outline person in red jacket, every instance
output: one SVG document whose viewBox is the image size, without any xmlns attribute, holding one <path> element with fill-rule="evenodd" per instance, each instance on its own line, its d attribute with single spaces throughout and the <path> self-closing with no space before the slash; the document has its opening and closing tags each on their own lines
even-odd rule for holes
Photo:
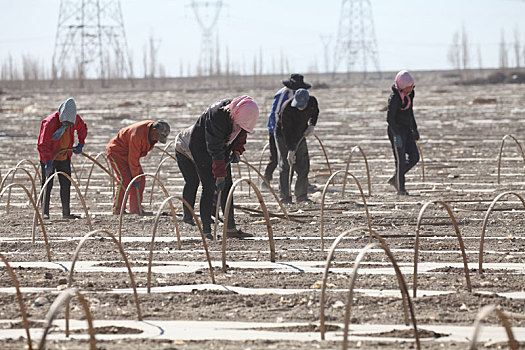
<svg viewBox="0 0 525 350">
<path fill-rule="evenodd" d="M 76 104 L 73 98 L 69 98 L 59 106 L 58 111 L 48 116 L 42 121 L 37 145 L 40 161 L 42 176 L 42 187 L 49 175 L 56 171 L 63 172 L 71 176 L 71 159 L 72 153 L 78 154 L 82 153 L 83 148 L 88 129 L 85 123 L 77 113 L 76 108 Z M 59 175 L 60 190 L 60 194 L 62 205 L 62 214 L 64 219 L 73 219 L 80 217 L 70 213 L 70 189 L 71 183 L 64 175 Z M 45 219 L 49 218 L 50 195 L 53 184 L 53 180 L 51 180 L 46 189 L 46 193 L 44 199 L 44 208 L 43 215 Z M 74 131 L 77 131 L 78 144 L 73 148 L 74 138 Z M 72 151 L 57 153 L 63 149 L 72 149 Z"/>
<path fill-rule="evenodd" d="M 164 121 L 158 121 L 146 120 L 131 125 L 120 130 L 115 138 L 110 141 L 106 147 L 108 159 L 122 184 L 118 189 L 115 196 L 113 207 L 113 213 L 119 216 L 125 190 L 133 178 L 144 173 L 140 163 L 140 158 L 145 157 L 153 148 L 157 142 L 166 143 L 170 131 L 170 127 L 168 123 Z M 142 209 L 141 205 L 145 184 L 145 178 L 140 178 L 132 184 L 138 190 L 132 189 L 129 196 L 129 210 L 131 214 L 142 214 Z"/>
</svg>

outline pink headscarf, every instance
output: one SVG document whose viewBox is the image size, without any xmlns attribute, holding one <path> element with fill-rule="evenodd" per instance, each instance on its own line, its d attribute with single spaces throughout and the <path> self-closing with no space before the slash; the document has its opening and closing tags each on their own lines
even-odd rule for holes
<svg viewBox="0 0 525 350">
<path fill-rule="evenodd" d="M 231 119 L 233 123 L 233 130 L 226 145 L 230 145 L 238 135 L 242 129 L 249 133 L 253 133 L 254 128 L 257 122 L 259 114 L 259 110 L 255 101 L 250 96 L 245 95 L 234 98 L 231 103 L 223 107 L 224 110 L 229 111 Z"/>
<path fill-rule="evenodd" d="M 405 97 L 407 97 L 408 101 L 405 107 L 400 109 L 405 110 L 409 108 L 411 104 L 411 100 L 409 96 L 405 94 L 402 90 L 410 86 L 414 83 L 414 79 L 407 70 L 403 70 L 399 72 L 398 72 L 395 78 L 395 86 L 399 93 L 403 102 L 405 101 Z"/>
</svg>

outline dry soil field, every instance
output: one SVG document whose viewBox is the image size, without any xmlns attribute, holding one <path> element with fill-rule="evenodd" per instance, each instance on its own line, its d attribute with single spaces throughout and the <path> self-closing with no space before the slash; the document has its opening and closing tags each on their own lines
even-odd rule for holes
<svg viewBox="0 0 525 350">
<path fill-rule="evenodd" d="M 84 297 L 92 317 L 97 349 L 342 349 L 345 312 L 355 259 L 369 243 L 368 225 L 382 237 L 403 276 L 400 282 L 384 249 L 376 245 L 363 256 L 355 281 L 350 319 L 349 348 L 417 348 L 413 329 L 416 322 L 421 349 L 464 349 L 470 346 L 479 310 L 492 304 L 505 313 L 518 344 L 525 347 L 525 201 L 524 160 L 514 139 L 506 137 L 498 184 L 498 156 L 503 137 L 509 133 L 521 142 L 525 139 L 525 85 L 456 86 L 438 74 L 417 74 L 416 78 L 415 111 L 420 130 L 423 159 L 407 178 L 408 197 L 399 197 L 386 182 L 393 172 L 393 159 L 386 133 L 386 102 L 389 94 L 391 77 L 362 86 L 318 88 L 314 78 L 311 93 L 318 98 L 321 111 L 315 138 L 308 139 L 311 161 L 310 180 L 319 190 L 310 194 L 313 204 L 284 206 L 289 221 L 269 191 L 261 193 L 272 220 L 267 224 L 254 190 L 244 181 L 234 190 L 237 226 L 256 236 L 250 240 L 227 239 L 224 256 L 222 240 L 207 242 L 212 272 L 198 228 L 175 221 L 160 185 L 151 188 L 152 177 L 148 177 L 143 205 L 157 216 L 111 216 L 113 185 L 109 176 L 85 156 L 73 155 L 74 175 L 87 210 L 72 186 L 72 212 L 84 217 L 73 221 L 62 220 L 57 180 L 52 194 L 50 219 L 34 225 L 34 210 L 23 187 L 34 197 L 30 178 L 40 182 L 31 163 L 38 164 L 36 144 L 41 119 L 54 111 L 63 100 L 72 95 L 90 131 L 83 151 L 106 168 L 105 146 L 120 128 L 142 119 L 165 119 L 173 129 L 168 141 L 174 141 L 177 131 L 193 123 L 207 105 L 221 98 L 249 94 L 259 103 L 261 114 L 255 133 L 248 138 L 246 160 L 258 170 L 267 139 L 266 120 L 279 79 L 272 88 L 179 89 L 156 91 L 122 91 L 108 90 L 73 91 L 38 89 L 4 90 L 0 98 L 0 171 L 4 181 L 0 203 L 0 252 L 9 263 L 20 286 L 22 302 L 28 318 L 33 349 L 38 347 L 53 302 L 70 286 Z M 21 310 L 11 276 L 3 263 L 0 269 L 0 347 L 7 350 L 28 347 Z M 47 338 L 47 349 L 82 349 L 90 347 L 87 314 L 78 296 L 71 298 L 70 335 L 65 337 L 65 306 L 59 306 Z M 169 196 L 181 195 L 183 182 L 175 160 L 156 148 L 142 162 L 145 172 L 157 175 Z M 478 339 L 486 348 L 506 348 L 508 339 L 500 318 L 492 311 L 484 321 Z M 354 228 L 336 247 L 326 285 L 325 320 L 327 324 L 325 340 L 320 340 L 321 290 L 328 251 L 338 235 Z M 345 169 L 350 155 L 349 171 L 358 180 L 364 196 L 350 175 L 343 195 L 343 173 L 336 176 L 323 197 L 322 191 L 331 173 Z M 406 282 L 415 319 L 405 320 L 400 288 Z M 257 172 L 243 164 L 233 168 L 234 179 L 249 178 L 258 186 Z M 416 231 L 418 235 L 417 296 L 413 298 Z M 117 244 L 108 233 L 121 238 L 124 255 L 131 264 L 132 279 Z M 483 276 L 478 273 L 482 230 L 486 233 L 483 248 Z M 151 293 L 147 292 L 150 246 L 152 251 Z M 500 198 L 487 217 L 489 207 L 498 194 L 513 192 Z M 181 203 L 175 198 L 176 219 L 181 219 Z M 81 247 L 73 271 L 72 264 L 77 247 Z M 93 230 L 101 230 L 82 242 L 82 238 Z M 369 183 L 363 154 L 368 159 Z M 173 156 L 173 144 L 165 149 Z M 329 168 L 320 144 L 326 151 Z M 277 190 L 276 177 L 271 185 Z"/>
</svg>

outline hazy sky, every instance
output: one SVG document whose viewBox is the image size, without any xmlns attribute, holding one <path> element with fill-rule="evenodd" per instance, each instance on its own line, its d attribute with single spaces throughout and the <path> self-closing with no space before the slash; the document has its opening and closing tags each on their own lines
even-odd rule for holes
<svg viewBox="0 0 525 350">
<path fill-rule="evenodd" d="M 525 36 L 525 0 L 371 0 L 381 70 L 452 69 L 447 56 L 454 34 L 464 27 L 470 43 L 471 67 L 478 68 L 480 51 L 482 67 L 499 67 L 500 42 L 503 34 L 509 49 L 509 64 L 515 66 L 514 43 L 518 32 L 521 56 L 524 56 Z M 329 50 L 332 62 L 342 0 L 223 0 L 224 5 L 216 27 L 219 37 L 220 53 L 224 62 L 227 47 L 230 59 L 240 72 L 252 73 L 254 58 L 262 55 L 266 70 L 280 71 L 281 55 L 286 56 L 291 72 L 325 71 L 325 49 L 320 36 L 331 36 Z M 190 66 L 194 69 L 199 58 L 202 33 L 190 6 L 191 0 L 121 0 L 128 45 L 134 57 L 136 74 L 141 75 L 143 50 L 151 36 L 158 40 L 158 57 L 169 75 L 178 75 L 182 65 L 184 75 Z M 24 53 L 50 64 L 54 49 L 60 0 L 0 0 L 0 65 L 10 55 L 19 61 Z"/>
</svg>

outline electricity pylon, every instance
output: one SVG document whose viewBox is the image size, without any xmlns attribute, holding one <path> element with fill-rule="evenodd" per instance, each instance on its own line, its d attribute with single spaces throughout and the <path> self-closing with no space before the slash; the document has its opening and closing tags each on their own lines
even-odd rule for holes
<svg viewBox="0 0 525 350">
<path fill-rule="evenodd" d="M 63 78 L 74 76 L 79 79 L 82 87 L 86 77 L 99 77 L 103 86 L 106 78 L 121 78 L 125 76 L 130 77 L 131 65 L 129 58 L 121 8 L 119 0 L 61 0 L 53 59 L 53 74 L 55 79 L 59 76 Z"/>
<path fill-rule="evenodd" d="M 214 71 L 213 66 L 217 63 L 218 59 L 214 59 L 213 32 L 217 23 L 221 9 L 224 3 L 220 0 L 218 1 L 192 1 L 190 5 L 194 13 L 202 32 L 201 43 L 201 47 L 198 70 L 201 75 L 212 75 Z"/>
<path fill-rule="evenodd" d="M 343 0 L 341 8 L 338 32 L 335 46 L 334 59 L 334 75 L 342 62 L 346 63 L 346 71 L 348 75 L 357 68 L 360 62 L 365 79 L 368 70 L 368 66 L 371 62 L 380 76 L 379 59 L 372 12 L 372 8 L 370 0 Z"/>
</svg>

